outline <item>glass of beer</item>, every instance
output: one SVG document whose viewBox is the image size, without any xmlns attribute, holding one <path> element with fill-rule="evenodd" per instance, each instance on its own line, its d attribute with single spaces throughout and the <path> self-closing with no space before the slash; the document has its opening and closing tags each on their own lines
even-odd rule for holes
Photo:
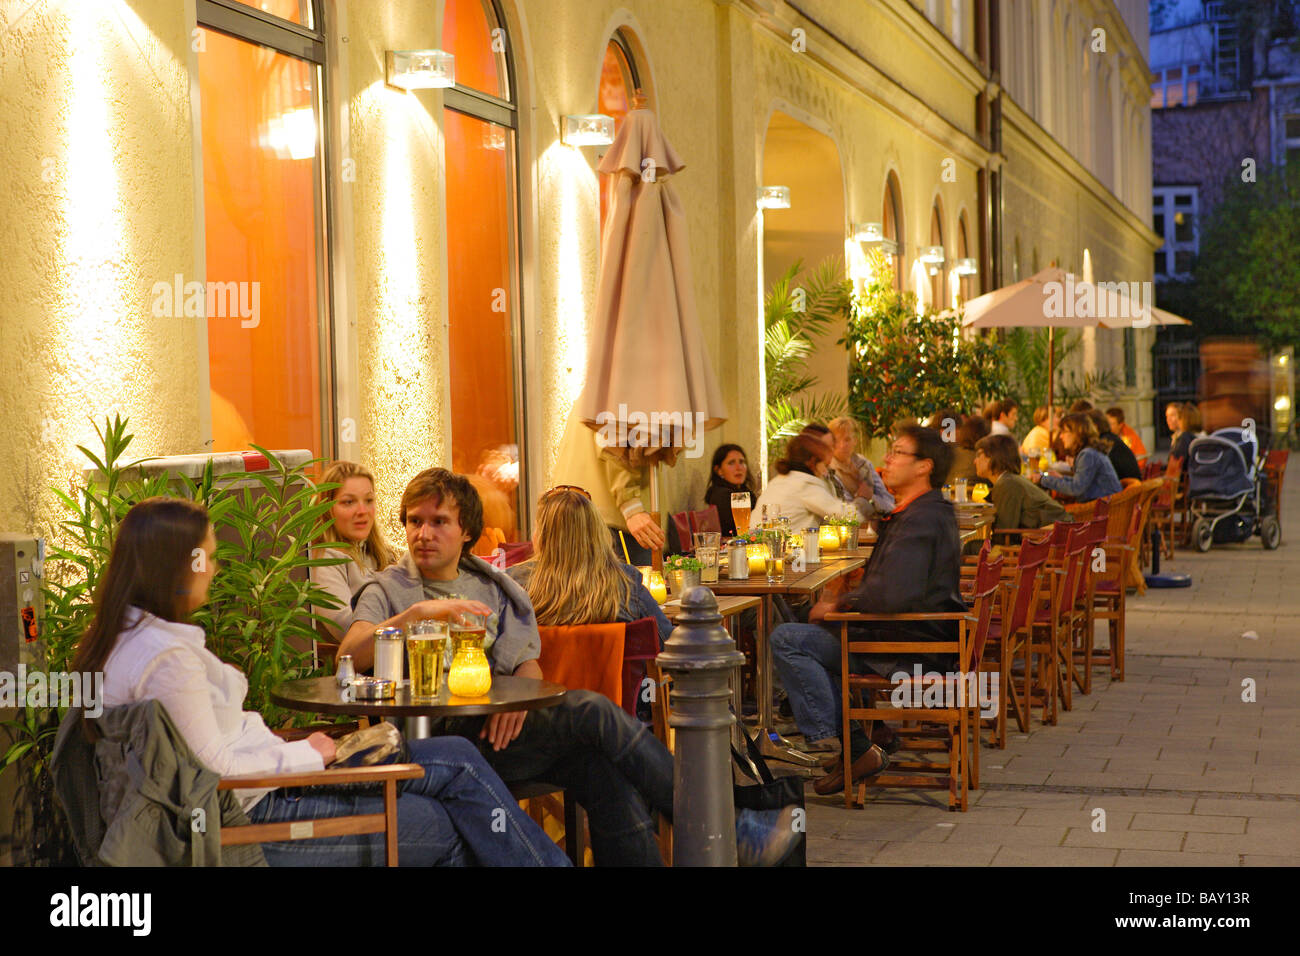
<svg viewBox="0 0 1300 956">
<path fill-rule="evenodd" d="M 448 630 L 442 621 L 420 621 L 410 626 L 406 639 L 410 680 L 410 693 L 412 698 L 425 700 L 437 698 L 442 681 L 444 656 Z"/>
<path fill-rule="evenodd" d="M 731 494 L 731 509 L 736 529 L 736 536 L 744 535 L 748 532 L 751 510 L 751 498 L 749 492 L 741 492 Z"/>
<path fill-rule="evenodd" d="M 784 567 L 788 541 L 785 535 L 778 531 L 766 536 L 768 550 L 765 560 L 765 568 L 766 576 L 768 584 L 782 583 L 784 579 Z"/>
</svg>

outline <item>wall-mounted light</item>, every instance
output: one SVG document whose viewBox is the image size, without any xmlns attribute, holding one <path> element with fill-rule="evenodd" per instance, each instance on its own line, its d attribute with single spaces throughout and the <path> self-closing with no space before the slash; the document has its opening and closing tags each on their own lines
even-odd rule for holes
<svg viewBox="0 0 1300 956">
<path fill-rule="evenodd" d="M 582 115 L 565 115 L 562 119 L 561 141 L 566 145 L 578 147 L 585 146 L 601 146 L 613 144 L 615 136 L 615 118 L 602 114 L 584 114 Z"/>
<path fill-rule="evenodd" d="M 883 225 L 878 222 L 864 222 L 853 224 L 853 240 L 862 243 L 878 243 L 884 239 Z"/>
<path fill-rule="evenodd" d="M 931 276 L 937 275 L 945 260 L 945 256 L 943 246 L 933 246 L 921 247 L 918 260 L 928 266 L 928 271 Z"/>
<path fill-rule="evenodd" d="M 978 274 L 978 268 L 976 259 L 972 257 L 962 258 L 956 260 L 954 271 L 959 276 L 973 276 Z"/>
<path fill-rule="evenodd" d="M 387 84 L 405 90 L 454 87 L 455 83 L 454 55 L 435 49 L 428 50 L 386 51 Z"/>
<path fill-rule="evenodd" d="M 758 199 L 758 209 L 788 209 L 791 205 L 791 196 L 789 187 L 776 185 L 774 186 L 766 186 L 761 189 Z"/>
</svg>

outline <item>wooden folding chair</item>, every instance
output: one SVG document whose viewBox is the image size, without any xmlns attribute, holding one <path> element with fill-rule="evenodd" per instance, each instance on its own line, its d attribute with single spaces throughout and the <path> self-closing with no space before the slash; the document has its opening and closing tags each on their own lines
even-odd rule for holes
<svg viewBox="0 0 1300 956">
<path fill-rule="evenodd" d="M 860 781 L 859 800 L 865 799 L 865 786 L 948 789 L 950 810 L 967 808 L 969 788 L 978 786 L 978 724 L 979 718 L 978 665 L 988 633 L 1005 557 L 986 550 L 977 570 L 973 611 L 965 612 L 882 614 L 830 613 L 825 620 L 841 622 L 842 739 L 848 744 L 851 720 L 894 720 L 903 723 L 930 723 L 943 725 L 947 731 L 947 763 L 896 760 L 891 766 L 903 772 L 886 772 Z M 867 653 L 895 655 L 954 654 L 959 670 L 955 686 L 946 685 L 942 707 L 924 705 L 924 676 L 919 684 L 911 674 L 902 681 L 906 692 L 923 705 L 905 708 L 875 706 L 872 695 L 889 695 L 896 685 L 891 679 L 874 674 L 853 674 L 850 654 Z M 849 624 L 890 624 L 949 620 L 957 623 L 957 641 L 852 639 Z M 853 785 L 850 754 L 845 753 L 845 806 L 853 806 Z M 866 693 L 867 706 L 852 705 L 857 692 Z"/>
<path fill-rule="evenodd" d="M 1046 604 L 1029 622 L 1029 638 L 1021 645 L 1024 689 L 1027 708 L 1031 713 L 1036 702 L 1041 705 L 1041 721 L 1055 726 L 1063 696 L 1061 671 L 1062 649 L 1077 625 L 1079 588 L 1086 556 L 1086 523 L 1076 522 L 1071 524 L 1058 523 L 1054 529 L 1052 551 L 1045 580 Z"/>
<path fill-rule="evenodd" d="M 1028 732 L 1029 714 L 1025 697 L 1013 680 L 1012 667 L 1015 656 L 1028 638 L 1029 623 L 1037 616 L 1042 599 L 1041 574 L 1048 557 L 1051 535 L 1049 531 L 1036 536 L 1026 536 L 1018 550 L 1017 565 L 1010 572 L 1011 582 L 1004 581 L 1001 607 L 995 610 L 979 668 L 981 672 L 997 672 L 999 676 L 999 710 L 993 721 L 993 744 L 1001 749 L 1006 747 L 1008 714 L 1013 714 L 1021 732 Z M 1008 572 L 1004 566 L 1004 579 Z"/>
</svg>

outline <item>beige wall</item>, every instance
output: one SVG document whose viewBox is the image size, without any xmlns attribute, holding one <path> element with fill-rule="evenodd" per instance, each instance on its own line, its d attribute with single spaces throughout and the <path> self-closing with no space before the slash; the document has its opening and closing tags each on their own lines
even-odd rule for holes
<svg viewBox="0 0 1300 956">
<path fill-rule="evenodd" d="M 95 446 L 95 426 L 111 413 L 130 416 L 134 456 L 200 451 L 200 329 L 192 319 L 153 317 L 153 283 L 203 276 L 197 236 L 190 90 L 192 9 L 174 0 L 124 0 L 113 4 L 6 4 L 0 14 L 0 100 L 4 105 L 0 160 L 5 176 L 0 205 L 0 353 L 5 371 L 0 390 L 0 529 L 51 535 L 57 520 L 50 484 L 64 486 L 82 462 L 74 445 Z"/>
<path fill-rule="evenodd" d="M 962 4 L 962 47 L 954 46 L 952 4 L 942 2 L 937 26 L 908 0 L 804 0 L 808 20 L 788 4 L 746 0 L 503 0 L 519 82 L 519 154 L 526 451 L 533 494 L 548 486 L 556 444 L 581 379 L 599 258 L 597 152 L 559 144 L 560 117 L 595 110 L 600 60 L 613 29 L 625 25 L 639 42 L 653 108 L 687 168 L 673 181 L 687 211 L 697 304 L 731 419 L 705 439 L 705 460 L 684 462 L 665 477 L 665 503 L 675 509 L 701 500 L 710 452 L 721 441 L 739 441 L 758 464 L 762 445 L 761 298 L 764 279 L 757 198 L 768 119 L 777 109 L 827 133 L 841 160 L 845 222 L 879 221 L 886 175 L 894 171 L 902 186 L 905 273 L 910 288 L 926 281 L 910 269 L 919 246 L 928 244 L 931 206 L 940 197 L 948 262 L 956 257 L 957 216 L 965 210 L 973 256 L 977 245 L 976 171 L 993 159 L 974 133 L 974 100 L 987 81 L 971 61 L 971 4 Z M 0 388 L 8 428 L 0 436 L 0 528 L 49 530 L 52 502 L 38 490 L 61 478 L 73 443 L 91 435 L 87 418 L 115 408 L 131 416 L 142 455 L 201 451 L 202 328 L 191 321 L 148 319 L 148 288 L 161 277 L 202 274 L 191 98 L 193 8 L 162 0 L 119 2 L 120 17 L 85 18 L 73 29 L 58 10 L 37 10 L 0 37 L 7 97 L 19 105 L 21 134 L 0 138 L 0 155 L 11 175 L 0 241 L 0 354 L 22 359 Z M 402 94 L 382 84 L 383 51 L 437 43 L 440 3 L 331 0 L 327 7 L 333 269 L 339 422 L 354 420 L 357 440 L 339 449 L 382 469 L 381 504 L 390 515 L 403 479 L 422 466 L 449 463 L 446 273 L 439 94 Z M 1141 268 L 1149 278 L 1152 238 L 1143 225 L 1150 181 L 1127 174 L 1119 198 L 1014 106 L 1007 121 L 1007 275 L 1013 238 L 1019 234 L 1026 275 L 1032 247 L 1077 269 L 1088 247 L 1099 279 Z M 1098 362 L 1116 358 L 1111 345 L 1099 342 Z M 46 157 L 55 161 L 52 183 L 41 178 Z M 352 160 L 353 182 L 340 176 L 343 159 Z M 1136 65 L 1116 72 L 1134 86 Z M 828 369 L 843 356 L 821 354 Z M 791 49 L 798 29 L 805 49 Z"/>
</svg>

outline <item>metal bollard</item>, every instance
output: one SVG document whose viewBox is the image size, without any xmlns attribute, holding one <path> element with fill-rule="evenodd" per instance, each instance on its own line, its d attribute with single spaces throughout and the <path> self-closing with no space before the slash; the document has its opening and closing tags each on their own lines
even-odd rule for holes
<svg viewBox="0 0 1300 956">
<path fill-rule="evenodd" d="M 730 751 L 731 729 L 735 719 L 730 710 L 729 672 L 745 660 L 722 624 L 713 592 L 699 585 L 685 592 L 677 625 L 656 662 L 664 674 L 673 678 L 669 725 L 676 730 L 674 770 L 673 865 L 725 867 L 737 865 L 733 787 Z"/>
</svg>

